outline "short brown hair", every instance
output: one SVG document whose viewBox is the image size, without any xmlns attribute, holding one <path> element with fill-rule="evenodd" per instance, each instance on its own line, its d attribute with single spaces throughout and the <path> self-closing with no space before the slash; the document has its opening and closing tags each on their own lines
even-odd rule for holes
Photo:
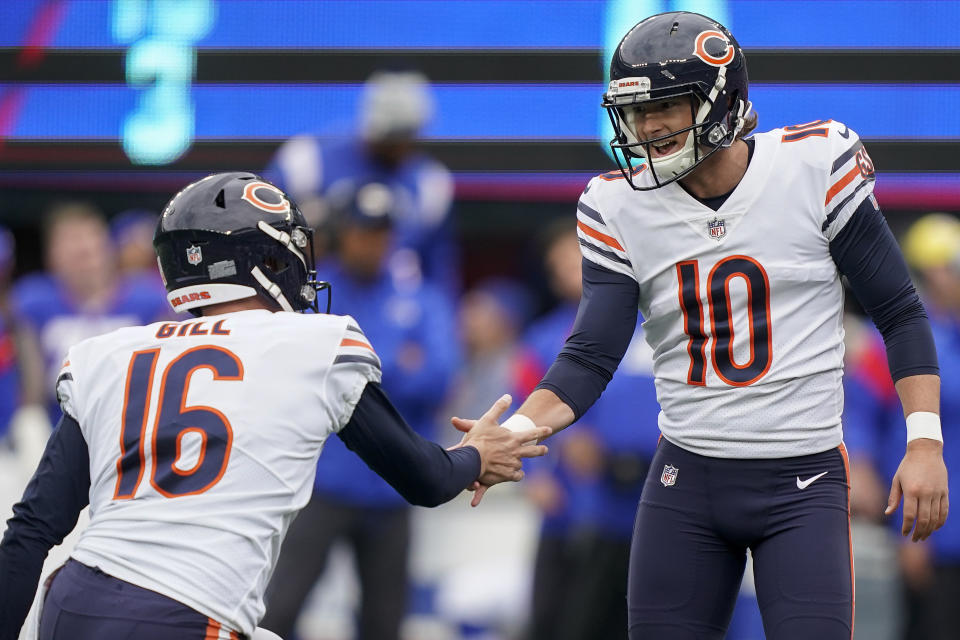
<svg viewBox="0 0 960 640">
<path fill-rule="evenodd" d="M 758 124 L 758 114 L 752 109 L 745 119 L 743 126 L 736 136 L 737 139 L 741 139 L 746 137 L 752 133 L 756 128 Z"/>
<path fill-rule="evenodd" d="M 45 241 L 48 241 L 54 229 L 65 222 L 77 220 L 92 221 L 100 224 L 106 229 L 107 225 L 105 216 L 94 204 L 82 201 L 61 201 L 53 204 L 46 210 L 43 216 L 42 228 Z"/>
</svg>

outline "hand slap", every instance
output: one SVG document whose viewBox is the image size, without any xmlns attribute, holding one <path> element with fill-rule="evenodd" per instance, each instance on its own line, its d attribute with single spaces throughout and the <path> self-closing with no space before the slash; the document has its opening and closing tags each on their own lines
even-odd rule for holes
<svg viewBox="0 0 960 640">
<path fill-rule="evenodd" d="M 524 477 L 522 462 L 524 458 L 538 457 L 546 454 L 548 450 L 546 446 L 536 443 L 552 434 L 551 427 L 537 427 L 515 431 L 503 427 L 498 420 L 510 406 L 512 399 L 507 393 L 501 397 L 477 420 L 455 417 L 450 420 L 453 426 L 465 434 L 458 446 L 474 446 L 481 455 L 481 473 L 470 489 L 475 492 L 470 504 L 477 506 L 490 487 L 501 482 L 518 481 Z"/>
</svg>

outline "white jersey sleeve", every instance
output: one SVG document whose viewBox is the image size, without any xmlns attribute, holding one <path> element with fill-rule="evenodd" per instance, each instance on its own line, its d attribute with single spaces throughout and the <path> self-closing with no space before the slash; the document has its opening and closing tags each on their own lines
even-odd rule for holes
<svg viewBox="0 0 960 640">
<path fill-rule="evenodd" d="M 827 239 L 832 241 L 864 200 L 872 196 L 875 179 L 874 165 L 858 135 L 844 124 L 837 122 L 829 122 L 827 129 L 827 140 L 829 151 L 823 154 L 824 168 L 827 175 L 827 187 L 825 193 L 822 229 Z"/>
<path fill-rule="evenodd" d="M 327 405 L 335 410 L 335 429 L 338 433 L 349 421 L 367 383 L 381 381 L 381 362 L 374 349 L 354 319 L 346 315 L 347 322 L 346 329 L 337 349 L 325 391 L 327 395 Z"/>
<path fill-rule="evenodd" d="M 619 236 L 619 231 L 614 225 L 610 225 L 604 217 L 598 199 L 596 198 L 598 181 L 609 180 L 605 175 L 594 177 L 588 184 L 577 203 L 577 232 L 582 254 L 584 258 L 606 269 L 635 278 L 630 257 L 626 253 L 625 244 Z"/>
<path fill-rule="evenodd" d="M 62 411 L 76 420 L 78 412 L 75 406 L 75 401 L 76 395 L 74 385 L 73 372 L 69 356 L 63 363 L 57 377 L 55 390 L 57 399 Z"/>
</svg>

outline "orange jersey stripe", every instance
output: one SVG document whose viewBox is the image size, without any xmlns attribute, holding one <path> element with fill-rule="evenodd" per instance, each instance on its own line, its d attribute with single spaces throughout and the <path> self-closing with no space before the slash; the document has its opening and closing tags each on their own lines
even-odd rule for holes
<svg viewBox="0 0 960 640">
<path fill-rule="evenodd" d="M 612 181 L 620 179 L 625 179 L 623 173 L 620 171 L 613 171 L 598 176 L 605 181 Z M 643 163 L 637 168 L 631 174 L 634 178 L 647 169 L 647 164 Z"/>
<path fill-rule="evenodd" d="M 854 179 L 854 177 L 860 173 L 860 169 L 858 165 L 855 165 L 854 167 L 831 187 L 826 194 L 825 205 L 838 193 Z"/>
<path fill-rule="evenodd" d="M 346 338 L 341 341 L 340 346 L 347 347 L 359 347 L 368 349 L 373 351 L 373 348 L 368 344 L 364 342 L 356 340 Z"/>
<path fill-rule="evenodd" d="M 580 230 L 587 235 L 596 239 L 611 247 L 624 252 L 624 249 L 616 239 L 608 235 L 604 234 L 589 227 L 578 220 L 577 225 Z"/>
</svg>

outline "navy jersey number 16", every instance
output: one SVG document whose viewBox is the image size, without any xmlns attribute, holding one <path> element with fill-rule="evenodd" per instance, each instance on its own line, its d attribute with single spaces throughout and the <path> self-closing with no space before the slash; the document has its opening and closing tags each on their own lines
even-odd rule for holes
<svg viewBox="0 0 960 640">
<path fill-rule="evenodd" d="M 187 350 L 171 362 L 163 372 L 156 401 L 158 409 L 151 436 L 152 468 L 150 483 L 163 497 L 172 498 L 203 493 L 216 484 L 226 471 L 231 451 L 233 432 L 228 418 L 215 408 L 204 406 L 186 406 L 187 392 L 192 374 L 202 368 L 210 369 L 216 381 L 243 380 L 243 366 L 238 356 L 226 349 L 208 345 Z M 128 368 L 122 415 L 121 453 L 117 463 L 117 481 L 114 499 L 133 499 L 144 475 L 145 457 L 145 442 L 155 369 L 160 349 L 150 349 L 133 353 Z M 197 433 L 201 441 L 200 452 L 192 468 L 183 470 L 177 466 L 181 451 L 182 440 L 189 433 Z"/>
</svg>

